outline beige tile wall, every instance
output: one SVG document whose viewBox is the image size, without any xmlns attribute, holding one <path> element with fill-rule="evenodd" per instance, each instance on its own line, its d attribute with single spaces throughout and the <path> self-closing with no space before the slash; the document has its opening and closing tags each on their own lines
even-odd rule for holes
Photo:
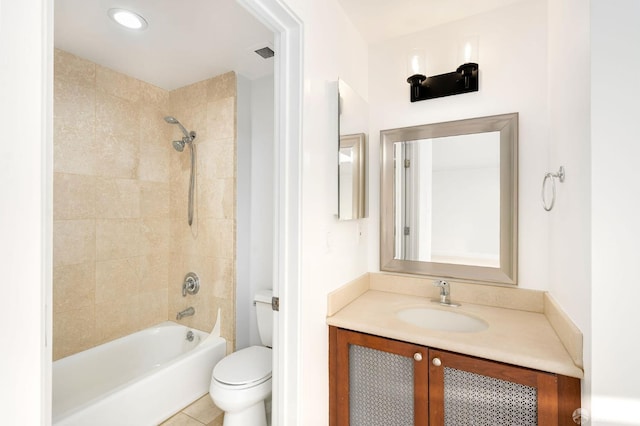
<svg viewBox="0 0 640 426">
<path fill-rule="evenodd" d="M 56 49 L 54 72 L 54 201 L 53 262 L 54 360 L 175 317 L 176 311 L 188 306 L 196 307 L 196 316 L 181 321 L 196 328 L 210 331 L 218 307 L 223 308 L 225 338 L 234 337 L 235 245 L 235 74 L 229 73 L 171 93 L 65 52 Z M 176 128 L 165 123 L 162 117 L 173 114 L 187 127 L 198 132 L 198 206 L 196 224 L 192 231 L 186 224 L 186 199 L 188 179 L 188 150 L 179 155 L 169 143 L 180 136 Z M 190 270 L 200 274 L 203 289 L 197 296 L 181 297 L 181 279 Z"/>
<path fill-rule="evenodd" d="M 178 322 L 209 332 L 213 326 L 219 307 L 222 315 L 222 334 L 229 342 L 228 349 L 233 350 L 235 337 L 235 291 L 236 163 L 236 125 L 235 120 L 236 76 L 232 72 L 170 92 L 170 108 L 174 115 L 187 129 L 196 131 L 197 177 L 194 224 L 190 229 L 187 223 L 187 209 L 190 163 L 190 156 L 187 148 L 181 153 L 174 152 L 171 157 L 170 207 L 171 225 L 171 244 L 170 251 L 173 265 L 169 277 L 170 286 L 168 302 L 170 318 L 174 318 L 177 312 L 190 306 L 195 308 L 197 315 L 185 318 Z M 180 285 L 186 272 L 194 271 L 201 279 L 201 288 L 197 296 L 182 297 Z M 174 128 L 171 135 L 174 140 L 181 137 L 179 130 Z"/>
</svg>

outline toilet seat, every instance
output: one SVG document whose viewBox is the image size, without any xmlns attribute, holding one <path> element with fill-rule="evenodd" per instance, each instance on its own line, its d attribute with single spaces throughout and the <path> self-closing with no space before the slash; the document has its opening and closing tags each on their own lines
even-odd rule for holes
<svg viewBox="0 0 640 426">
<path fill-rule="evenodd" d="M 240 350 L 229 355 L 220 361 L 215 367 L 212 375 L 215 381 L 224 386 L 239 389 L 258 385 L 266 381 L 271 378 L 272 370 L 272 349 L 261 346 L 252 346 Z"/>
</svg>

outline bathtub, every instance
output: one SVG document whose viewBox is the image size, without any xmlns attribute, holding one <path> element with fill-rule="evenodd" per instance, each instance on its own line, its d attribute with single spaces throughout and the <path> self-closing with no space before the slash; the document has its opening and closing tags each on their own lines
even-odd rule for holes
<svg viewBox="0 0 640 426">
<path fill-rule="evenodd" d="M 169 321 L 53 362 L 53 424 L 57 426 L 76 425 L 80 426 L 119 425 L 157 425 L 208 392 L 213 366 L 226 355 L 226 340 L 219 335 L 219 319 L 211 334 L 188 328 Z M 188 331 L 193 331 L 193 340 L 189 343 L 187 336 Z"/>
</svg>

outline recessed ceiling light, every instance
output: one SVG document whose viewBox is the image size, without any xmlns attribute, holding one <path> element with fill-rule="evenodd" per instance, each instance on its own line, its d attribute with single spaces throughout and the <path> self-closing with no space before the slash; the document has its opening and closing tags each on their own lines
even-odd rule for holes
<svg viewBox="0 0 640 426">
<path fill-rule="evenodd" d="M 108 14 L 114 21 L 123 26 L 130 29 L 139 30 L 143 30 L 147 28 L 148 24 L 146 20 L 140 15 L 131 11 L 123 9 L 116 8 L 108 9 Z"/>
</svg>

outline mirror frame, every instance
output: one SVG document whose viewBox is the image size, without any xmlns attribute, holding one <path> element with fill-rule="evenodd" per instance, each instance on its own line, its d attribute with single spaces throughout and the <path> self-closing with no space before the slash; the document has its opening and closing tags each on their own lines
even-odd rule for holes
<svg viewBox="0 0 640 426">
<path fill-rule="evenodd" d="M 380 270 L 385 271 L 424 275 L 440 278 L 447 278 L 475 282 L 517 285 L 518 235 L 518 113 L 506 114 L 387 130 L 380 131 L 380 139 L 382 144 L 380 226 Z M 394 259 L 394 173 L 393 144 L 397 142 L 500 131 L 500 268 L 418 261 Z"/>
</svg>

